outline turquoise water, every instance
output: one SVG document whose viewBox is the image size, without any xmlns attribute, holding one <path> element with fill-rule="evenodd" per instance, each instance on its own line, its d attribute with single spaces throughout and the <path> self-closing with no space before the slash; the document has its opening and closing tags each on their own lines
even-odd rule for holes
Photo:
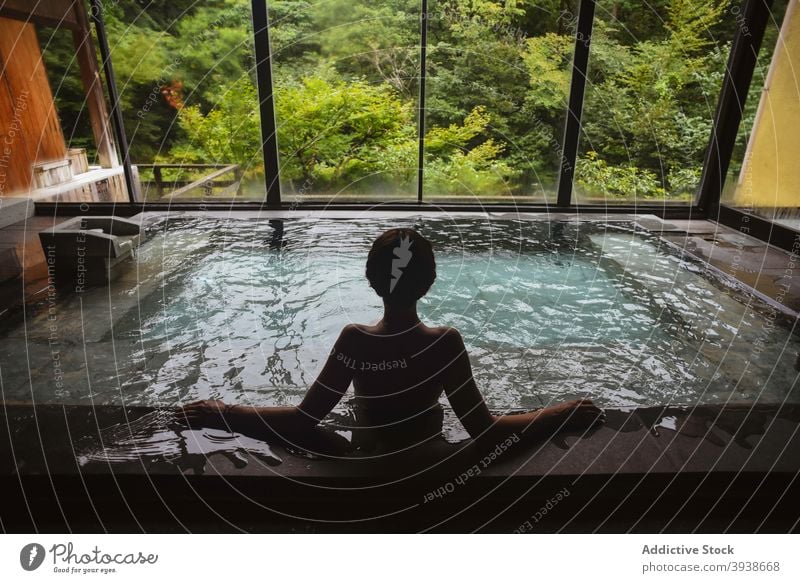
<svg viewBox="0 0 800 583">
<path fill-rule="evenodd" d="M 0 342 L 0 370 L 4 400 L 69 403 L 170 405 L 198 398 L 222 398 L 232 402 L 259 404 L 296 404 L 315 377 L 341 327 L 350 322 L 372 322 L 380 316 L 380 303 L 363 276 L 366 254 L 373 238 L 389 226 L 414 226 L 433 241 L 437 255 L 438 279 L 419 311 L 428 324 L 457 326 L 466 340 L 478 384 L 492 409 L 533 408 L 568 398 L 588 397 L 605 406 L 688 405 L 734 401 L 796 402 L 797 359 L 800 343 L 766 305 L 741 293 L 727 281 L 713 277 L 658 239 L 624 224 L 430 219 L 406 220 L 289 220 L 280 222 L 203 219 L 187 219 L 158 224 L 121 277 L 109 286 L 75 294 L 66 289 L 6 322 Z"/>
</svg>

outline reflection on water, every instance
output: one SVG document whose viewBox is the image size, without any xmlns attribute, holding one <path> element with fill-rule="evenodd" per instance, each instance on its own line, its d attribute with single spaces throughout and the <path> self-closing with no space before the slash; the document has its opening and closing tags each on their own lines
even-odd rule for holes
<svg viewBox="0 0 800 583">
<path fill-rule="evenodd" d="M 490 406 L 496 410 L 537 408 L 567 398 L 588 397 L 607 407 L 720 403 L 731 400 L 773 402 L 793 400 L 799 342 L 781 322 L 768 317 L 764 304 L 738 293 L 734 287 L 706 276 L 701 266 L 685 260 L 651 236 L 635 232 L 629 224 L 443 219 L 266 221 L 195 219 L 166 222 L 153 229 L 130 270 L 110 286 L 62 296 L 54 307 L 44 303 L 7 324 L 0 340 L 0 368 L 5 399 L 20 401 L 168 406 L 201 398 L 220 398 L 240 404 L 281 405 L 297 403 L 317 374 L 340 328 L 350 322 L 372 322 L 380 315 L 380 302 L 365 282 L 364 263 L 372 239 L 387 227 L 414 226 L 434 242 L 439 277 L 419 309 L 427 323 L 457 326 L 467 342 L 476 379 Z M 213 436 L 191 433 L 175 438 L 187 449 L 193 440 L 215 441 Z M 338 413 L 346 414 L 350 405 L 345 401 Z M 20 358 L 20 345 L 26 346 L 26 358 Z"/>
<path fill-rule="evenodd" d="M 100 430 L 99 435 L 78 442 L 75 446 L 77 462 L 82 466 L 94 462 L 119 463 L 140 461 L 173 463 L 184 469 L 191 469 L 198 473 L 204 473 L 208 454 L 223 453 L 238 469 L 246 466 L 249 458 L 248 454 L 256 456 L 265 464 L 275 466 L 282 462 L 266 442 L 242 435 L 207 429 L 188 429 L 176 423 L 172 411 L 156 410 L 127 423 L 120 423 Z"/>
</svg>

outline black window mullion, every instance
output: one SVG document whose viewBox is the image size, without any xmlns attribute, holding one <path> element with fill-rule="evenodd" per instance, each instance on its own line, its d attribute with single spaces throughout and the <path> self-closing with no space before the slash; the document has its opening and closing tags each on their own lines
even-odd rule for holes
<svg viewBox="0 0 800 583">
<path fill-rule="evenodd" d="M 124 177 L 128 192 L 129 202 L 135 203 L 138 190 L 138 185 L 133 175 L 129 146 L 124 126 L 121 108 L 121 103 L 116 83 L 115 75 L 110 55 L 110 50 L 103 15 L 103 9 L 101 0 L 91 0 L 90 18 L 94 24 L 106 82 L 106 86 L 111 106 L 110 117 L 113 130 L 116 136 L 117 145 L 122 161 Z"/>
<path fill-rule="evenodd" d="M 427 40 L 428 6 L 428 0 L 421 0 L 420 35 L 420 71 L 418 105 L 418 138 L 419 142 L 418 161 L 417 202 L 421 204 L 423 200 L 424 161 L 425 155 L 425 114 L 426 80 Z"/>
<path fill-rule="evenodd" d="M 717 216 L 722 192 L 736 140 L 759 51 L 770 15 L 772 0 L 745 0 L 740 10 L 741 18 L 731 49 L 716 110 L 702 171 L 701 179 L 696 199 L 697 206 L 711 219 Z"/>
<path fill-rule="evenodd" d="M 557 206 L 562 207 L 570 206 L 572 201 L 573 186 L 579 141 L 588 62 L 595 7 L 595 0 L 581 0 L 575 37 L 575 45 L 568 108 L 562 150 L 563 150 L 558 185 Z"/>
<path fill-rule="evenodd" d="M 279 162 L 274 101 L 274 90 L 272 73 L 267 0 L 252 0 L 252 14 L 256 63 L 257 84 L 260 108 L 260 120 L 262 144 L 262 152 L 264 160 L 266 187 L 266 202 L 268 207 L 280 207 L 281 201 Z"/>
</svg>

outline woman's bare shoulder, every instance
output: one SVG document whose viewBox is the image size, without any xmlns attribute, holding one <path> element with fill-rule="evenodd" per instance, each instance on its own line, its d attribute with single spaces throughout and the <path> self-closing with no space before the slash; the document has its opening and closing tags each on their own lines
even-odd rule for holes
<svg viewBox="0 0 800 583">
<path fill-rule="evenodd" d="M 340 341 L 350 344 L 361 344 L 379 334 L 380 332 L 377 326 L 368 324 L 351 323 L 344 326 L 340 334 Z"/>
<path fill-rule="evenodd" d="M 461 336 L 459 332 L 456 328 L 448 326 L 433 327 L 425 326 L 425 332 L 433 337 L 440 338 L 449 342 L 457 342 L 461 340 Z"/>
<path fill-rule="evenodd" d="M 366 334 L 374 333 L 376 326 L 367 324 L 352 323 L 345 325 L 342 329 L 341 334 L 344 336 L 350 336 L 367 333 Z"/>
</svg>

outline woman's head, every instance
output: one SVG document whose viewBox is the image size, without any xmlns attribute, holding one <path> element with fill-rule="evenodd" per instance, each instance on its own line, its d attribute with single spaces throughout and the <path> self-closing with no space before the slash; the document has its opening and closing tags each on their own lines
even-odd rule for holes
<svg viewBox="0 0 800 583">
<path fill-rule="evenodd" d="M 436 278 L 436 267 L 432 247 L 429 241 L 412 229 L 390 229 L 382 234 L 374 241 L 368 256 L 366 267 L 366 276 L 371 286 L 386 303 L 400 307 L 409 307 L 426 294 Z"/>
</svg>

